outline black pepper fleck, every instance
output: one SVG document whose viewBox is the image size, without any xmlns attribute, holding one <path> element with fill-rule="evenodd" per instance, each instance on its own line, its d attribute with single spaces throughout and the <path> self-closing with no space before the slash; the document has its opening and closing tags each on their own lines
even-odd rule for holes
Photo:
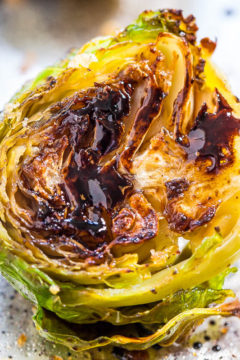
<svg viewBox="0 0 240 360">
<path fill-rule="evenodd" d="M 201 348 L 202 347 L 202 343 L 200 342 L 194 342 L 193 344 L 193 348 L 197 350 Z"/>
<path fill-rule="evenodd" d="M 154 288 L 152 289 L 151 290 L 151 291 L 153 294 L 157 294 L 157 292 Z"/>
<path fill-rule="evenodd" d="M 221 350 L 221 346 L 217 344 L 218 345 L 216 345 L 212 347 L 212 351 L 219 352 Z"/>
</svg>

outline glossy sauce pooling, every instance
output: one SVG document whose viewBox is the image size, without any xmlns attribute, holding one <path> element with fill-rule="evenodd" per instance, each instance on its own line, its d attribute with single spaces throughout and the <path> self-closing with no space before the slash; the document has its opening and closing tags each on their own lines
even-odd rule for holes
<svg viewBox="0 0 240 360">
<path fill-rule="evenodd" d="M 86 99 L 83 107 L 77 110 L 71 110 L 66 113 L 65 118 L 63 122 L 71 132 L 71 126 L 75 127 L 75 124 L 88 124 L 87 128 L 78 138 L 74 138 L 70 143 L 72 150 L 71 162 L 65 170 L 65 186 L 71 202 L 75 209 L 68 220 L 70 224 L 80 231 L 87 231 L 92 237 L 105 239 L 107 242 L 108 233 L 107 218 L 107 210 L 111 209 L 124 199 L 127 190 L 131 188 L 131 182 L 127 177 L 123 177 L 117 170 L 116 161 L 113 161 L 103 166 L 99 165 L 102 156 L 106 155 L 118 147 L 124 129 L 123 118 L 128 115 L 130 108 L 130 95 L 132 91 L 131 84 L 120 83 L 120 88 L 114 89 L 109 86 L 102 88 L 98 86 L 96 96 L 90 99 Z"/>
<path fill-rule="evenodd" d="M 104 157 L 118 147 L 121 141 L 121 137 L 124 132 L 124 121 L 130 110 L 130 102 L 134 84 L 127 82 L 120 81 L 115 85 L 105 85 L 95 84 L 95 87 L 69 101 L 62 106 L 57 107 L 53 115 L 54 121 L 54 126 L 50 133 L 48 145 L 43 147 L 43 153 L 36 158 L 29 164 L 23 168 L 22 172 L 26 187 L 31 188 L 30 176 L 41 178 L 44 156 L 48 157 L 53 153 L 58 153 L 58 157 L 63 158 L 63 166 L 61 172 L 61 193 L 39 203 L 34 224 L 34 229 L 42 231 L 49 240 L 54 241 L 54 238 L 58 239 L 70 237 L 92 251 L 106 244 L 112 240 L 110 221 L 111 221 L 111 211 L 115 206 L 123 201 L 127 193 L 132 187 L 132 183 L 128 177 L 119 173 L 116 159 L 104 161 Z M 87 249 L 84 257 L 89 255 Z"/>
<path fill-rule="evenodd" d="M 240 133 L 240 119 L 235 118 L 232 114 L 232 109 L 220 93 L 217 93 L 218 105 L 218 109 L 216 113 L 212 114 L 207 112 L 207 106 L 203 105 L 195 122 L 195 125 L 188 135 L 188 144 L 184 146 L 184 150 L 186 151 L 188 160 L 201 161 L 206 162 L 207 166 L 206 170 L 210 173 L 217 173 L 222 168 L 232 163 L 234 159 L 233 148 L 233 140 L 234 136 Z"/>
<path fill-rule="evenodd" d="M 74 155 L 70 165 L 66 179 L 67 194 L 71 193 L 71 201 L 76 204 L 75 209 L 68 221 L 71 224 L 79 230 L 85 230 L 91 235 L 96 238 L 105 238 L 108 232 L 107 225 L 107 210 L 113 208 L 124 199 L 126 193 L 132 186 L 131 182 L 128 178 L 123 176 L 117 171 L 115 162 L 110 163 L 109 166 L 102 167 L 97 165 L 98 155 L 93 151 L 81 149 L 79 153 Z"/>
</svg>

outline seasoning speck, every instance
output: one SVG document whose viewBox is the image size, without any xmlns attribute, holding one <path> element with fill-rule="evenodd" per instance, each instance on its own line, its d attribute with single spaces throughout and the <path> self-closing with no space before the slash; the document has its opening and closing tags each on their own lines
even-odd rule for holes
<svg viewBox="0 0 240 360">
<path fill-rule="evenodd" d="M 193 348 L 197 350 L 201 348 L 202 347 L 202 343 L 200 342 L 194 342 L 193 344 Z"/>
<path fill-rule="evenodd" d="M 212 347 L 212 351 L 219 352 L 221 350 L 221 346 L 217 344 L 218 345 L 216 345 Z"/>
<path fill-rule="evenodd" d="M 228 328 L 227 327 L 223 327 L 221 330 L 222 335 L 223 334 L 226 334 L 228 332 Z"/>
<path fill-rule="evenodd" d="M 17 342 L 17 343 L 19 347 L 23 347 L 25 344 L 27 340 L 27 338 L 25 334 L 21 334 L 18 339 Z"/>
</svg>

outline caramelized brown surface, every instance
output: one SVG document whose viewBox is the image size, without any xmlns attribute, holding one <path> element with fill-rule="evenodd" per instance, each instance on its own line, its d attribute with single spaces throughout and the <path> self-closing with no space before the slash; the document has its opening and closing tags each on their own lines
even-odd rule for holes
<svg viewBox="0 0 240 360">
<path fill-rule="evenodd" d="M 119 66 L 116 70 L 111 62 L 103 63 L 106 73 L 103 78 L 99 63 L 93 69 L 67 68 L 55 82 L 52 77 L 40 88 L 29 94 L 21 106 L 26 107 L 26 114 L 32 122 L 22 133 L 31 144 L 30 156 L 19 157 L 16 179 L 12 191 L 11 177 L 6 186 L 11 198 L 11 206 L 6 206 L 7 220 L 16 224 L 19 238 L 24 238 L 30 248 L 33 244 L 46 255 L 69 264 L 77 263 L 98 264 L 141 249 L 137 254 L 139 262 L 161 252 L 172 244 L 176 249 L 178 234 L 190 232 L 207 224 L 213 219 L 221 202 L 227 199 L 229 186 L 238 188 L 238 153 L 236 149 L 240 133 L 240 121 L 220 91 L 211 89 L 205 82 L 205 60 L 201 56 L 201 51 L 211 53 L 215 45 L 208 39 L 203 40 L 203 50 L 196 46 L 193 34 L 196 29 L 193 17 L 184 20 L 185 32 L 178 34 L 177 29 L 159 33 L 156 42 L 144 44 L 135 43 L 136 51 L 132 56 L 132 44 L 125 43 L 128 60 L 121 68 L 119 62 L 118 44 L 113 45 L 113 59 L 117 59 Z M 166 12 L 164 16 L 174 15 L 175 22 L 182 20 L 182 14 L 177 12 Z M 104 49 L 100 49 L 101 55 L 105 60 Z M 16 140 L 21 143 L 21 133 Z M 169 26 L 177 26 L 174 21 Z"/>
<path fill-rule="evenodd" d="M 157 210 L 165 216 L 172 230 L 181 233 L 198 228 L 210 222 L 213 218 L 219 205 L 223 200 L 228 188 L 232 182 L 232 189 L 238 186 L 237 182 L 238 170 L 237 165 L 236 139 L 240 133 L 240 120 L 233 115 L 231 107 L 217 90 L 216 95 L 217 108 L 215 113 L 209 112 L 207 105 L 203 104 L 188 134 L 175 136 L 163 128 L 160 134 L 153 138 L 148 149 L 136 159 L 134 170 L 140 187 L 145 189 L 145 193 Z"/>
<path fill-rule="evenodd" d="M 35 244 L 50 256 L 61 256 L 60 252 L 71 252 L 75 258 L 84 259 L 94 263 L 105 260 L 110 248 L 124 244 L 138 244 L 156 236 L 158 229 L 158 221 L 154 210 L 141 193 L 135 193 L 133 176 L 126 169 L 131 167 L 132 158 L 154 118 L 159 112 L 164 95 L 161 89 L 157 88 L 146 74 L 139 76 L 139 70 L 134 74 L 134 68 L 129 77 L 128 72 L 108 84 L 95 83 L 95 87 L 78 93 L 53 106 L 48 114 L 41 132 L 42 141 L 35 157 L 29 159 L 21 165 L 18 195 L 19 200 L 32 208 L 31 217 L 26 221 L 22 218 L 22 224 L 26 230 L 25 237 L 30 231 L 35 237 Z M 141 98 L 137 101 L 143 103 L 138 110 L 133 102 L 137 99 L 135 93 L 138 86 Z M 132 127 L 128 126 L 131 120 Z"/>
<path fill-rule="evenodd" d="M 152 72 L 142 72 L 138 69 L 130 68 L 108 83 L 96 83 L 94 87 L 76 94 L 51 107 L 40 131 L 42 140 L 35 157 L 25 160 L 21 167 L 17 198 L 31 208 L 31 216 L 20 220 L 26 231 L 25 235 L 34 234 L 36 245 L 50 256 L 61 258 L 62 254 L 71 253 L 72 260 L 85 259 L 90 263 L 98 263 L 104 261 L 116 251 L 120 254 L 125 252 L 118 247 L 137 246 L 156 237 L 158 233 L 158 219 L 157 212 L 166 219 L 171 230 L 181 233 L 197 228 L 211 221 L 215 214 L 221 199 L 219 195 L 224 188 L 218 190 L 219 184 L 230 182 L 223 170 L 234 163 L 234 137 L 239 134 L 240 121 L 232 115 L 232 109 L 220 93 L 216 93 L 217 108 L 215 113 L 208 112 L 207 104 L 203 104 L 188 134 L 180 134 L 185 114 L 183 110 L 189 98 L 191 82 L 187 72 L 184 87 L 178 94 L 173 107 L 169 128 L 176 127 L 175 135 L 161 125 L 160 114 L 166 95 L 154 79 Z M 144 152 L 139 150 L 154 121 L 159 133 L 145 142 L 143 146 Z"/>
<path fill-rule="evenodd" d="M 235 118 L 232 114 L 232 109 L 220 93 L 217 93 L 218 108 L 215 114 L 208 113 L 206 104 L 203 105 L 195 121 L 194 127 L 189 133 L 187 142 L 184 148 L 187 155 L 187 160 L 201 163 L 209 163 L 206 169 L 207 172 L 219 172 L 221 168 L 226 166 L 234 162 L 233 140 L 235 136 L 240 134 L 240 119 Z"/>
</svg>

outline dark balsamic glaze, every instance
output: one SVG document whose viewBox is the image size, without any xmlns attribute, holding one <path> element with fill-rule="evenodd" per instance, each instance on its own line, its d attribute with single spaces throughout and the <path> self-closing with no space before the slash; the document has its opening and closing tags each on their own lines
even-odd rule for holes
<svg viewBox="0 0 240 360">
<path fill-rule="evenodd" d="M 71 143 L 72 151 L 71 161 L 66 170 L 65 183 L 67 193 L 70 194 L 70 201 L 74 204 L 75 210 L 66 221 L 79 230 L 87 231 L 93 237 L 97 239 L 98 246 L 100 237 L 104 241 L 108 235 L 107 216 L 107 210 L 112 208 L 124 199 L 127 190 L 131 188 L 132 184 L 128 178 L 121 175 L 117 170 L 116 161 L 104 166 L 99 165 L 102 156 L 108 154 L 118 146 L 123 132 L 123 120 L 124 116 L 128 115 L 130 108 L 130 95 L 132 92 L 132 85 L 120 82 L 120 89 L 113 89 L 109 86 L 105 86 L 103 90 L 99 84 L 98 86 L 96 97 L 87 100 L 84 107 L 74 112 L 74 117 L 77 123 L 82 123 L 87 118 L 94 129 L 94 139 L 85 149 L 83 141 L 80 139 Z M 66 115 L 72 117 L 72 113 Z M 88 140 L 92 141 L 91 136 Z"/>
<path fill-rule="evenodd" d="M 217 174 L 224 168 L 230 165 L 234 162 L 234 155 L 233 143 L 235 135 L 240 135 L 240 120 L 232 115 L 232 109 L 222 95 L 217 90 L 217 111 L 214 113 L 209 113 L 205 103 L 200 110 L 193 126 L 188 135 L 179 134 L 176 140 L 184 150 L 186 155 L 186 160 L 194 162 L 198 165 L 200 169 L 209 174 Z M 209 222 L 215 216 L 217 205 L 210 205 L 199 218 L 194 219 L 181 212 L 177 212 L 174 207 L 175 201 L 184 191 L 188 190 L 189 185 L 185 179 L 175 179 L 165 183 L 167 194 L 168 202 L 165 208 L 164 213 L 172 230 L 181 233 L 200 227 Z"/>
<path fill-rule="evenodd" d="M 218 108 L 216 113 L 212 114 L 207 112 L 207 104 L 203 105 L 197 117 L 193 128 L 188 135 L 187 140 L 185 144 L 182 143 L 186 152 L 188 160 L 199 161 L 204 161 L 208 160 L 210 163 L 206 169 L 208 173 L 218 173 L 220 169 L 232 163 L 234 159 L 233 148 L 232 149 L 234 135 L 240 134 L 240 119 L 235 118 L 232 114 L 232 110 L 227 102 L 219 92 L 217 92 Z M 181 143 L 181 139 L 177 139 Z"/>
<path fill-rule="evenodd" d="M 131 181 L 126 177 L 122 176 L 116 169 L 116 162 L 112 162 L 107 166 L 102 167 L 97 165 L 98 161 L 98 155 L 95 151 L 81 149 L 79 153 L 75 154 L 68 169 L 68 173 L 65 180 L 68 193 L 71 192 L 71 197 L 77 205 L 76 206 L 75 210 L 68 221 L 78 229 L 88 231 L 92 236 L 103 237 L 107 234 L 107 226 L 106 221 L 104 218 L 105 210 L 110 209 L 123 200 L 127 191 L 132 187 Z"/>
<path fill-rule="evenodd" d="M 161 89 L 157 88 L 151 76 L 140 108 L 136 114 L 130 134 L 125 134 L 125 124 L 130 111 L 130 104 L 134 89 L 139 79 L 139 75 L 134 81 L 134 76 L 128 76 L 117 78 L 114 84 L 96 84 L 91 88 L 54 105 L 51 109 L 50 125 L 44 134 L 45 140 L 38 155 L 22 167 L 22 181 L 27 191 L 33 194 L 33 198 L 37 197 L 35 214 L 30 227 L 38 239 L 38 246 L 52 256 L 62 256 L 62 252 L 76 253 L 76 258 L 81 258 L 94 263 L 101 261 L 109 255 L 109 243 L 115 245 L 125 243 L 138 243 L 153 237 L 157 230 L 158 223 L 154 212 L 151 208 L 146 214 L 146 206 L 140 202 L 135 201 L 139 215 L 127 237 L 120 234 L 114 243 L 115 235 L 116 216 L 125 205 L 124 201 L 134 187 L 130 174 L 124 174 L 119 171 L 119 164 L 127 170 L 135 151 L 141 143 L 143 137 L 154 119 L 160 111 L 162 101 L 165 96 Z M 54 161 L 52 170 L 55 171 L 55 160 L 60 166 L 60 184 L 54 184 L 54 194 L 49 191 L 47 176 L 50 172 L 46 172 L 46 167 Z M 127 138 L 127 147 L 118 155 L 118 148 L 122 149 Z M 141 212 L 145 213 L 142 220 Z"/>
<path fill-rule="evenodd" d="M 41 230 L 49 233 L 49 241 L 54 241 L 54 237 L 68 236 L 80 243 L 87 249 L 93 251 L 111 241 L 112 236 L 110 232 L 111 211 L 115 206 L 123 201 L 127 193 L 132 187 L 132 183 L 129 177 L 119 173 L 117 167 L 117 161 L 113 159 L 104 165 L 101 164 L 101 159 L 119 146 L 124 129 L 124 117 L 128 115 L 130 110 L 130 101 L 133 90 L 133 84 L 127 82 L 119 81 L 117 85 L 105 85 L 95 84 L 95 87 L 82 97 L 77 97 L 63 108 L 55 116 L 55 140 L 49 149 L 44 148 L 46 154 L 55 148 L 57 141 L 65 136 L 68 140 L 68 156 L 69 160 L 62 170 L 64 181 L 61 185 L 63 201 L 63 205 L 59 207 L 48 201 L 44 201 L 39 205 L 34 226 L 36 230 Z M 89 256 L 88 250 L 84 255 Z"/>
</svg>

